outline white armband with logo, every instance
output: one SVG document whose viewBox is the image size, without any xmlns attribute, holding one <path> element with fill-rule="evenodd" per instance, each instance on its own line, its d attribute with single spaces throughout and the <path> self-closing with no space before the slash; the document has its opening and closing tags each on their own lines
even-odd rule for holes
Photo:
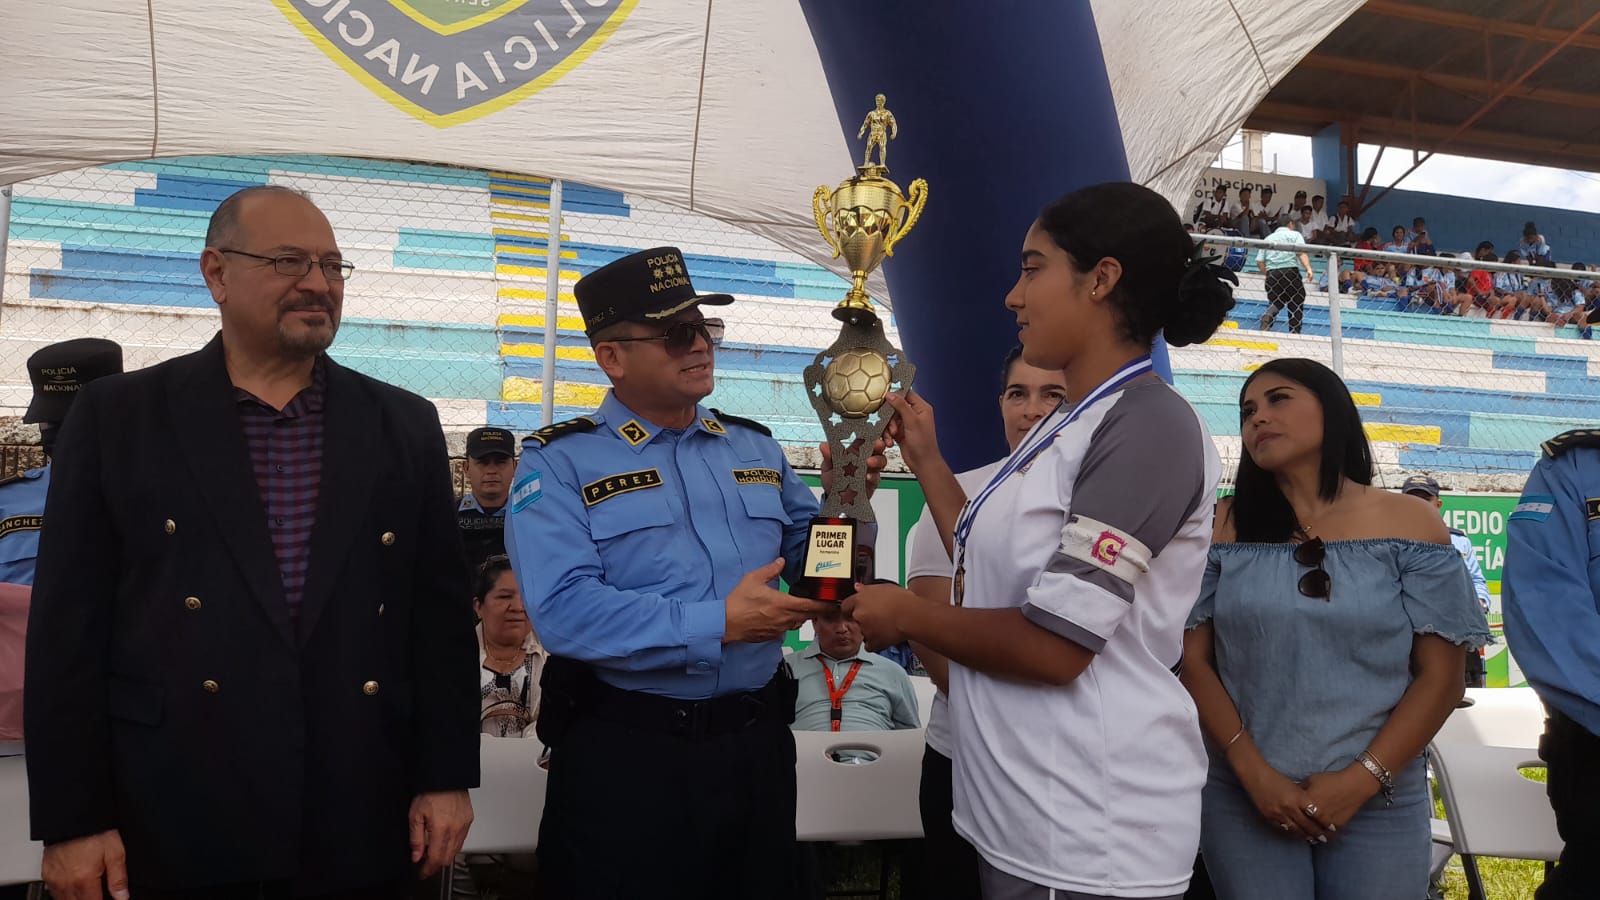
<svg viewBox="0 0 1600 900">
<path fill-rule="evenodd" d="M 1106 572 L 1131 585 L 1141 576 L 1149 571 L 1151 555 L 1148 547 L 1126 532 L 1099 521 L 1080 516 L 1072 516 L 1063 528 L 1060 552 L 1065 556 L 1075 559 Z"/>
</svg>

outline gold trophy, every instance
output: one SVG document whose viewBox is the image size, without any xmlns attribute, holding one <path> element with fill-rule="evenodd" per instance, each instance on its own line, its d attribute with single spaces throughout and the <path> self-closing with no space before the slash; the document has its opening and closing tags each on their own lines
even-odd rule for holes
<svg viewBox="0 0 1600 900">
<path fill-rule="evenodd" d="M 851 595 L 855 583 L 872 577 L 872 541 L 859 526 L 876 521 L 866 491 L 867 459 L 893 413 L 884 409 L 886 393 L 910 389 L 916 368 L 888 341 L 865 286 L 869 275 L 915 225 L 927 200 L 927 184 L 920 178 L 912 182 L 908 196 L 887 175 L 886 156 L 889 141 L 898 137 L 898 126 L 881 93 L 857 137 L 868 137 L 865 158 L 854 176 L 832 189 L 820 185 L 812 197 L 817 227 L 836 258 L 843 256 L 852 271 L 852 286 L 832 315 L 844 323 L 833 345 L 818 353 L 804 372 L 808 396 L 821 421 L 833 456 L 833 486 L 811 527 L 801 578 L 790 588 L 796 595 L 838 602 Z"/>
</svg>

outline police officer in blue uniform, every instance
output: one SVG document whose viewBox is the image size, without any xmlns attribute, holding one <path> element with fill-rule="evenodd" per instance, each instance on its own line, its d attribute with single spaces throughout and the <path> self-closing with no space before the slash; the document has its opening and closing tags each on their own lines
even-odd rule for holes
<svg viewBox="0 0 1600 900">
<path fill-rule="evenodd" d="M 34 578 L 50 475 L 49 460 L 60 426 L 80 388 L 96 378 L 122 371 L 122 352 L 119 345 L 109 340 L 85 338 L 49 345 L 32 354 L 25 364 L 34 390 L 23 421 L 38 424 L 47 464 L 0 482 L 0 598 L 0 614 L 24 617 Z M 21 744 L 8 740 L 0 740 L 0 756 L 22 752 Z M 0 692 L 21 691 L 19 684 L 0 684 Z M 0 641 L 15 633 L 10 628 L 0 630 Z M 17 646 L 14 658 L 21 659 L 22 647 Z"/>
<path fill-rule="evenodd" d="M 538 854 L 547 895 L 565 898 L 778 898 L 792 895 L 795 869 L 794 683 L 781 659 L 781 636 L 832 606 L 776 591 L 779 574 L 795 581 L 808 528 L 819 504 L 764 426 L 699 405 L 713 388 L 714 356 L 725 326 L 701 309 L 733 302 L 727 294 L 697 294 L 679 250 L 666 246 L 623 257 L 581 278 L 574 290 L 595 357 L 614 387 L 595 413 L 547 427 L 525 440 L 510 501 L 508 547 L 534 627 L 555 658 L 546 668 L 538 731 L 552 751 Z"/>
<path fill-rule="evenodd" d="M 488 557 L 505 554 L 504 526 L 514 462 L 515 441 L 511 432 L 503 428 L 483 427 L 469 432 L 466 441 L 466 458 L 465 471 L 468 487 L 458 504 L 457 520 L 470 566 L 475 572 Z"/>
<path fill-rule="evenodd" d="M 31 586 L 49 479 L 48 461 L 59 428 L 80 388 L 94 379 L 122 371 L 122 350 L 114 341 L 92 338 L 82 338 L 49 345 L 31 354 L 26 363 L 34 393 L 22 421 L 39 425 L 47 465 L 0 482 L 0 583 Z"/>
<path fill-rule="evenodd" d="M 1542 453 L 1508 522 L 1508 548 L 1503 573 L 1502 596 L 1507 646 L 1547 709 L 1546 729 L 1538 754 L 1548 765 L 1547 791 L 1565 847 L 1554 870 L 1536 893 L 1537 900 L 1591 899 L 1600 880 L 1600 736 L 1600 430 L 1569 431 L 1544 443 Z"/>
<path fill-rule="evenodd" d="M 1486 578 L 1477 559 L 1476 551 L 1469 536 L 1458 528 L 1448 528 L 1452 547 L 1460 554 L 1467 569 L 1480 610 L 1487 616 L 1490 609 L 1490 596 Z M 1401 492 L 1418 498 L 1442 511 L 1441 487 L 1436 480 L 1426 475 L 1412 475 L 1402 483 Z M 1467 687 L 1482 688 L 1486 682 L 1486 673 L 1482 651 L 1469 651 L 1465 655 L 1465 683 Z"/>
</svg>

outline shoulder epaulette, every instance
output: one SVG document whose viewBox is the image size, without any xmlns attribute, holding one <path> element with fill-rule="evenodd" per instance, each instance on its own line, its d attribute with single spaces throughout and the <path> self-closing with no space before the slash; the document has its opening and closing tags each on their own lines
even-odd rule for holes
<svg viewBox="0 0 1600 900">
<path fill-rule="evenodd" d="M 1452 535 L 1456 536 L 1467 537 L 1468 535 L 1463 531 L 1459 529 L 1453 528 L 1447 528 L 1448 532 Z"/>
<path fill-rule="evenodd" d="M 1541 445 L 1544 452 L 1547 456 L 1556 457 L 1570 450 L 1580 448 L 1600 448 L 1600 430 L 1588 429 L 1577 429 L 1565 432 L 1545 442 Z"/>
<path fill-rule="evenodd" d="M 538 430 L 529 435 L 527 439 L 536 441 L 542 446 L 566 435 L 591 431 L 597 427 L 598 423 L 592 418 L 585 416 L 556 423 Z"/>
<path fill-rule="evenodd" d="M 712 413 L 724 422 L 743 426 L 759 432 L 764 435 L 769 437 L 773 434 L 770 429 L 762 424 L 753 420 L 728 414 L 713 408 Z"/>
</svg>

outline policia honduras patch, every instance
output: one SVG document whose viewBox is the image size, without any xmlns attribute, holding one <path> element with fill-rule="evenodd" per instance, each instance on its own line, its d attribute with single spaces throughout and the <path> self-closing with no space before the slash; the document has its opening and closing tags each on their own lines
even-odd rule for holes
<svg viewBox="0 0 1600 900">
<path fill-rule="evenodd" d="M 758 484 L 770 485 L 782 488 L 782 475 L 778 470 L 767 468 L 752 468 L 750 469 L 734 469 L 733 473 L 736 483 L 741 485 Z"/>
<path fill-rule="evenodd" d="M 652 468 L 613 475 L 585 484 L 582 489 L 582 493 L 585 505 L 592 507 L 612 497 L 639 490 L 660 487 L 663 483 L 659 470 Z"/>
</svg>

